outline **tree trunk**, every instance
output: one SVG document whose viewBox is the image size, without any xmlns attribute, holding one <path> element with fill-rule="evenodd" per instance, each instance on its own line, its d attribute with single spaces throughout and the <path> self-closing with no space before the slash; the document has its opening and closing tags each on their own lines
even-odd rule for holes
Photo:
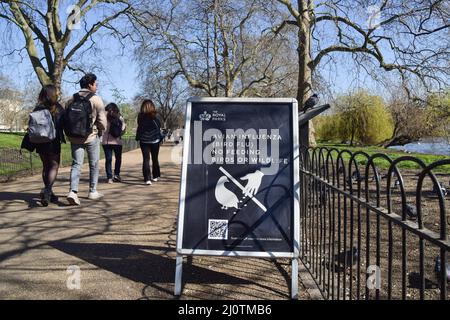
<svg viewBox="0 0 450 320">
<path fill-rule="evenodd" d="M 62 77 L 65 67 L 64 63 L 63 52 L 57 52 L 55 57 L 54 68 L 53 67 L 54 73 L 53 71 L 52 77 L 53 85 L 56 87 L 58 100 L 61 98 L 61 93 Z"/>
<path fill-rule="evenodd" d="M 52 61 L 53 66 L 49 66 L 49 69 L 53 71 L 49 78 L 46 73 L 44 74 L 40 73 L 34 68 L 39 80 L 40 84 L 43 86 L 47 85 L 52 84 L 56 87 L 58 101 L 59 100 L 61 99 L 61 95 L 62 77 L 64 70 L 65 66 L 63 63 L 63 58 L 62 54 L 57 54 L 54 61 Z"/>
<path fill-rule="evenodd" d="M 402 136 L 394 137 L 385 141 L 381 142 L 380 145 L 381 146 L 385 148 L 387 148 L 391 146 L 402 146 L 406 144 L 418 141 L 418 139 L 414 139 L 410 137 L 403 135 Z"/>
<path fill-rule="evenodd" d="M 312 95 L 312 71 L 310 67 L 311 57 L 310 47 L 311 41 L 311 32 L 310 19 L 307 1 L 298 1 L 299 12 L 301 13 L 301 26 L 298 30 L 298 48 L 299 70 L 297 100 L 299 105 L 299 109 L 303 108 L 305 102 Z M 299 144 L 307 147 L 311 146 L 312 147 L 316 146 L 316 142 L 313 134 L 314 130 L 312 122 L 310 121 L 299 128 Z"/>
<path fill-rule="evenodd" d="M 355 135 L 353 131 L 351 135 L 350 146 L 353 146 L 354 136 Z"/>
<path fill-rule="evenodd" d="M 62 79 L 62 72 L 63 71 L 55 73 L 52 77 L 53 79 L 53 84 L 56 88 L 56 91 L 58 100 L 60 100 L 62 97 L 61 87 Z"/>
</svg>

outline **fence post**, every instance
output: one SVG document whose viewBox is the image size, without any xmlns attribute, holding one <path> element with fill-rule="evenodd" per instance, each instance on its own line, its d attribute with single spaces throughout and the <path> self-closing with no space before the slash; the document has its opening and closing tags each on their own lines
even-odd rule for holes
<svg viewBox="0 0 450 320">
<path fill-rule="evenodd" d="M 337 290 L 337 299 L 390 299 L 394 296 L 406 300 L 410 287 L 416 289 L 418 298 L 449 300 L 447 276 L 445 272 L 450 246 L 446 232 L 447 216 L 444 193 L 446 189 L 440 185 L 447 176 L 432 173 L 450 164 L 450 159 L 444 159 L 427 165 L 418 158 L 405 155 L 394 160 L 382 153 L 371 155 L 361 151 L 355 153 L 345 149 L 312 148 L 305 150 L 303 158 L 300 162 L 300 203 L 306 214 L 300 214 L 300 225 L 303 231 L 301 239 L 303 244 L 301 258 L 323 295 L 334 300 Z M 439 228 L 424 226 L 422 220 L 422 202 L 435 205 L 432 209 L 437 217 Z M 416 254 L 407 253 L 407 235 L 419 241 Z M 417 166 L 413 169 L 401 165 L 405 162 L 414 162 Z M 434 269 L 431 261 L 426 264 L 425 257 L 435 256 Z M 393 240 L 393 224 L 399 239 Z M 380 278 L 388 278 L 386 285 L 382 284 Z M 384 160 L 384 164 L 376 164 L 375 160 Z M 409 181 L 403 179 L 401 171 Z M 325 268 L 329 270 L 325 278 Z M 322 190 L 329 190 L 328 194 Z"/>
</svg>

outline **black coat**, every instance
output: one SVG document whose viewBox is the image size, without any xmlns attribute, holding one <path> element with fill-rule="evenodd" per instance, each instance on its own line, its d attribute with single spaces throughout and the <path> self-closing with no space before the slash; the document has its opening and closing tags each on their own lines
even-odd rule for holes
<svg viewBox="0 0 450 320">
<path fill-rule="evenodd" d="M 161 124 L 158 118 L 153 119 L 149 116 L 143 115 L 139 115 L 138 120 L 138 125 L 136 133 L 136 140 L 142 143 L 150 143 L 159 139 L 160 140 L 162 139 L 161 132 Z"/>
</svg>

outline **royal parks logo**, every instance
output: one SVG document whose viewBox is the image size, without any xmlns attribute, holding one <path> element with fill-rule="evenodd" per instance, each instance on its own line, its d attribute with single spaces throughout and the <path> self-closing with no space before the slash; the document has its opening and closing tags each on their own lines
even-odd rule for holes
<svg viewBox="0 0 450 320">
<path fill-rule="evenodd" d="M 226 115 L 223 113 L 216 110 L 215 109 L 212 113 L 212 114 L 205 111 L 201 114 L 199 116 L 200 121 L 226 121 Z"/>
<path fill-rule="evenodd" d="M 221 112 L 215 110 L 214 112 L 213 110 L 212 117 L 212 121 L 226 121 L 226 117 L 225 113 Z"/>
<path fill-rule="evenodd" d="M 202 115 L 201 113 L 199 116 L 199 119 L 202 121 L 209 121 L 211 118 L 212 117 L 211 114 L 210 114 L 206 111 L 204 111 Z"/>
</svg>

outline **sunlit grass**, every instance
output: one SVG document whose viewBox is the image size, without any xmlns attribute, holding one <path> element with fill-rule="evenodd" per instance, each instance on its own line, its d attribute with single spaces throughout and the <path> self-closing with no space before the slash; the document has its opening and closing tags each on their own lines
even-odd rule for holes
<svg viewBox="0 0 450 320">
<path fill-rule="evenodd" d="M 417 153 L 409 153 L 391 149 L 386 149 L 381 147 L 375 146 L 353 147 L 343 144 L 337 144 L 319 143 L 318 147 L 325 147 L 329 149 L 336 149 L 340 151 L 344 150 L 348 150 L 353 153 L 360 151 L 364 152 L 371 156 L 378 153 L 384 154 L 393 160 L 402 157 L 409 156 L 417 158 L 423 161 L 425 165 L 429 165 L 437 161 L 448 159 L 450 158 L 448 156 Z M 403 161 L 399 163 L 398 167 L 404 169 L 418 169 L 421 167 L 417 163 L 410 161 Z M 380 158 L 376 158 L 373 163 L 379 168 L 386 169 L 389 167 L 389 162 Z M 450 173 L 450 164 L 445 166 L 441 166 L 435 169 L 436 172 L 446 173 Z M 356 158 L 358 165 L 366 165 L 368 162 L 364 156 L 357 156 Z M 348 161 L 351 157 L 349 155 L 344 153 L 343 158 Z"/>
</svg>

